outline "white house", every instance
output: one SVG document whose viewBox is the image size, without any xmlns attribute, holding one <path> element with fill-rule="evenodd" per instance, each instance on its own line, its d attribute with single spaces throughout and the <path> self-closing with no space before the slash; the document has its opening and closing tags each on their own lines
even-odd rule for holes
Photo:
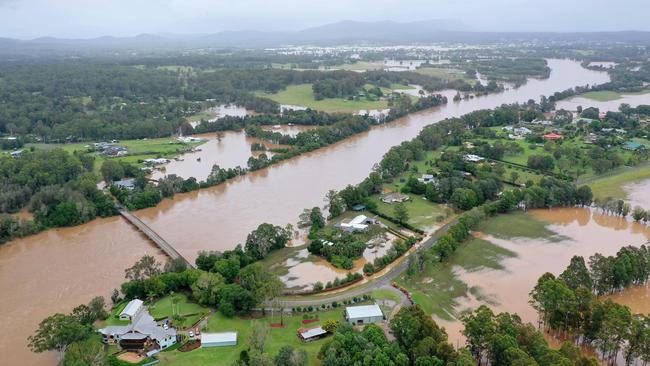
<svg viewBox="0 0 650 366">
<path fill-rule="evenodd" d="M 176 343 L 177 339 L 177 332 L 175 328 L 164 329 L 162 326 L 158 325 L 154 319 L 142 305 L 142 301 L 136 299 L 130 302 L 125 309 L 120 315 L 120 319 L 123 319 L 122 315 L 128 310 L 130 314 L 136 314 L 129 319 L 131 323 L 127 325 L 109 326 L 98 330 L 102 337 L 102 342 L 109 344 L 119 344 L 122 349 L 143 349 L 147 350 L 152 349 L 164 349 Z"/>
<path fill-rule="evenodd" d="M 469 162 L 473 162 L 476 163 L 481 162 L 485 159 L 482 157 L 477 155 L 471 154 L 466 154 L 464 157 L 465 160 Z"/>
<path fill-rule="evenodd" d="M 201 333 L 201 348 L 213 347 L 234 346 L 238 345 L 237 344 L 237 332 L 224 332 L 220 333 Z"/>
<path fill-rule="evenodd" d="M 364 215 L 358 215 L 347 223 L 340 223 L 336 226 L 340 228 L 344 231 L 349 232 L 363 231 L 367 230 L 368 226 L 376 223 L 376 220 L 368 217 Z"/>
<path fill-rule="evenodd" d="M 127 320 L 133 322 L 134 318 L 143 310 L 143 304 L 144 306 L 143 300 L 135 299 L 130 301 L 127 305 L 122 311 L 119 316 L 120 320 Z"/>
<path fill-rule="evenodd" d="M 399 203 L 404 202 L 410 199 L 411 198 L 407 195 L 399 193 L 391 193 L 386 195 L 381 198 L 382 202 L 389 204 L 395 203 Z"/>
<path fill-rule="evenodd" d="M 433 174 L 424 174 L 420 177 L 422 178 L 418 178 L 418 181 L 422 183 L 429 184 L 436 184 L 437 181 Z"/>
<path fill-rule="evenodd" d="M 355 325 L 374 323 L 380 322 L 384 320 L 384 315 L 381 309 L 377 304 L 372 304 L 374 305 L 369 305 L 346 307 L 345 314 L 345 318 L 350 324 Z"/>
<path fill-rule="evenodd" d="M 520 136 L 524 136 L 532 133 L 533 132 L 529 129 L 525 127 L 517 127 L 519 128 L 515 128 L 514 131 L 515 134 Z"/>
</svg>

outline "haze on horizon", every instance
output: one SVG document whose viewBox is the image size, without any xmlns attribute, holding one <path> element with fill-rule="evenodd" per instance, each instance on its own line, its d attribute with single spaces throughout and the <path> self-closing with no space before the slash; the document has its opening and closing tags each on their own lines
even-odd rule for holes
<svg viewBox="0 0 650 366">
<path fill-rule="evenodd" d="M 650 3 L 646 0 L 545 0 L 410 0 L 406 2 L 395 0 L 239 0 L 235 2 L 226 0 L 0 0 L 0 37 L 28 39 L 46 36 L 66 38 L 90 38 L 102 36 L 130 36 L 145 33 L 203 34 L 234 30 L 291 31 L 344 20 L 373 21 L 391 20 L 401 22 L 438 19 L 458 21 L 463 24 L 463 29 L 472 31 L 575 32 L 638 30 L 650 31 L 646 16 L 650 10 Z"/>
</svg>

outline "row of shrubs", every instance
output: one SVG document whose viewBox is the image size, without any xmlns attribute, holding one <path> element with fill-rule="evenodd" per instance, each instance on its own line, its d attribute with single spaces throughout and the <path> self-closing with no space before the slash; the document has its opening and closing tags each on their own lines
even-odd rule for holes
<svg viewBox="0 0 650 366">
<path fill-rule="evenodd" d="M 311 306 L 311 305 L 303 307 L 293 307 L 292 310 L 293 313 L 308 313 L 320 311 L 325 311 L 335 309 L 343 306 L 356 304 L 357 303 L 364 302 L 372 300 L 372 296 L 365 294 L 364 295 L 345 300 L 341 302 L 334 301 L 330 304 L 322 304 L 319 306 Z M 311 319 L 314 317 L 308 314 L 303 315 L 303 319 Z"/>
</svg>

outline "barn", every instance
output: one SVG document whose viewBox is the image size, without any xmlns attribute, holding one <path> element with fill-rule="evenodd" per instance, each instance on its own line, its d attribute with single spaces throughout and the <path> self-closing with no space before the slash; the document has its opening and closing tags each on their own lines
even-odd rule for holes
<svg viewBox="0 0 650 366">
<path fill-rule="evenodd" d="M 372 304 L 374 305 L 369 305 L 346 307 L 345 313 L 345 317 L 348 322 L 353 325 L 362 324 L 375 323 L 380 322 L 384 320 L 384 315 L 381 309 L 377 304 Z"/>
</svg>

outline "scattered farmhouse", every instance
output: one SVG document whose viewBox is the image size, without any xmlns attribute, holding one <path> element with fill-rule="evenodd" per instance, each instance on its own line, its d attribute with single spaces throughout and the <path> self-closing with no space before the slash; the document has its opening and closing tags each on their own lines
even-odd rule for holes
<svg viewBox="0 0 650 366">
<path fill-rule="evenodd" d="M 543 135 L 543 138 L 547 140 L 559 140 L 563 138 L 563 136 L 559 134 L 553 133 L 548 133 L 550 134 Z"/>
<path fill-rule="evenodd" d="M 164 349 L 176 343 L 177 333 L 175 328 L 169 328 L 165 329 L 157 323 L 144 306 L 141 300 L 136 299 L 129 302 L 120 315 L 120 319 L 130 321 L 129 325 L 108 326 L 98 330 L 102 337 L 102 341 L 106 344 L 118 344 L 122 349 L 129 350 L 140 350 L 155 351 Z"/>
<path fill-rule="evenodd" d="M 347 223 L 340 223 L 335 225 L 344 231 L 349 232 L 361 232 L 366 231 L 369 225 L 376 224 L 376 220 L 368 217 L 364 215 L 358 215 Z"/>
<path fill-rule="evenodd" d="M 629 151 L 636 151 L 645 150 L 646 148 L 646 146 L 640 143 L 632 141 L 626 141 L 622 147 L 622 148 Z"/>
<path fill-rule="evenodd" d="M 115 181 L 113 184 L 119 188 L 123 189 L 132 190 L 135 188 L 135 182 L 136 182 L 135 178 L 128 178 L 123 180 Z"/>
<path fill-rule="evenodd" d="M 485 159 L 483 157 L 473 154 L 466 154 L 464 157 L 464 158 L 467 162 L 471 162 L 476 163 L 481 162 Z"/>
<path fill-rule="evenodd" d="M 14 150 L 16 151 L 12 151 L 10 154 L 12 158 L 18 158 L 22 156 L 23 150 Z"/>
<path fill-rule="evenodd" d="M 381 198 L 382 202 L 389 204 L 395 203 L 399 203 L 404 202 L 410 199 L 411 198 L 407 195 L 399 193 L 390 193 L 386 195 L 385 195 Z"/>
<path fill-rule="evenodd" d="M 309 342 L 315 340 L 325 337 L 329 333 L 325 330 L 321 326 L 313 328 L 302 328 L 298 329 L 297 334 L 300 339 L 305 342 Z"/>
<path fill-rule="evenodd" d="M 385 319 L 384 315 L 381 309 L 377 304 L 372 304 L 374 305 L 369 305 L 346 307 L 345 312 L 345 318 L 350 324 L 355 325 L 359 325 L 364 324 L 381 322 Z"/>
<path fill-rule="evenodd" d="M 165 164 L 169 162 L 169 160 L 164 158 L 151 158 L 143 160 L 144 164 L 152 166 L 158 165 Z"/>
<path fill-rule="evenodd" d="M 430 184 L 435 184 L 437 183 L 437 179 L 431 174 L 424 174 L 417 180 L 421 183 Z"/>
<path fill-rule="evenodd" d="M 221 333 L 203 333 L 201 336 L 201 348 L 215 347 L 232 346 L 236 346 L 237 344 L 238 332 L 223 332 Z"/>
<path fill-rule="evenodd" d="M 553 125 L 553 121 L 547 120 L 534 120 L 528 123 L 535 125 L 549 126 L 551 126 Z"/>
</svg>

